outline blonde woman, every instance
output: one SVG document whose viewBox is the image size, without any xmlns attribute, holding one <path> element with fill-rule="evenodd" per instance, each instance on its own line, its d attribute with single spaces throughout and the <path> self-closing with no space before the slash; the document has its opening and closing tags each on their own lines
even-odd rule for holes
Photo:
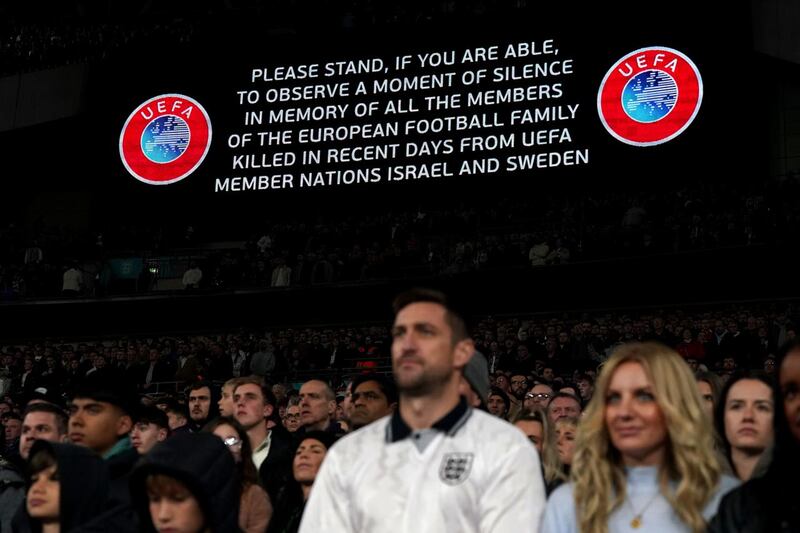
<svg viewBox="0 0 800 533">
<path fill-rule="evenodd" d="M 695 381 L 690 369 L 677 352 L 657 343 L 633 343 L 620 346 L 604 366 L 593 397 L 580 423 L 571 472 L 571 481 L 554 492 L 547 505 L 542 531 L 546 533 L 576 532 L 587 533 L 628 532 L 634 530 L 663 533 L 676 532 L 704 533 L 708 521 L 715 513 L 721 497 L 739 483 L 736 479 L 721 474 L 721 466 L 714 451 L 713 433 L 703 409 Z"/>
<path fill-rule="evenodd" d="M 562 470 L 562 465 L 560 461 L 554 432 L 544 411 L 540 408 L 535 408 L 531 410 L 524 409 L 514 418 L 513 425 L 522 431 L 531 441 L 536 448 L 539 454 L 542 473 L 545 483 L 546 494 L 548 495 L 567 479 Z"/>
<path fill-rule="evenodd" d="M 555 432 L 558 456 L 563 466 L 563 471 L 568 477 L 574 456 L 576 434 L 577 436 L 578 419 L 574 417 L 565 417 L 559 419 L 555 424 Z"/>
</svg>

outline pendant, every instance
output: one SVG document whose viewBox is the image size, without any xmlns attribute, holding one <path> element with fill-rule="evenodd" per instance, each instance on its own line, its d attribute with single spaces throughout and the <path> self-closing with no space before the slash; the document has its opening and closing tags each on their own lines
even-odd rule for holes
<svg viewBox="0 0 800 533">
<path fill-rule="evenodd" d="M 631 520 L 630 524 L 632 528 L 637 529 L 641 526 L 642 522 L 640 516 L 636 516 Z"/>
</svg>

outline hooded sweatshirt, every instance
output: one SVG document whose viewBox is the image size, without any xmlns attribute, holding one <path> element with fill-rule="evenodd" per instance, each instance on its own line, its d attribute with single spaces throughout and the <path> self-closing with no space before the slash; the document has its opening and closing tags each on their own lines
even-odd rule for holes
<svg viewBox="0 0 800 533">
<path fill-rule="evenodd" d="M 87 448 L 70 444 L 49 442 L 40 440 L 34 443 L 29 456 L 34 457 L 41 449 L 49 449 L 56 459 L 60 488 L 60 523 L 62 532 L 79 531 L 82 525 L 90 521 L 105 509 L 110 488 L 108 472 L 105 462 Z M 24 522 L 17 531 L 41 532 L 41 525 L 27 513 L 27 509 L 24 505 Z"/>
<path fill-rule="evenodd" d="M 163 442 L 156 445 L 142 460 L 131 475 L 130 482 L 132 501 L 140 520 L 141 531 L 155 531 L 150 517 L 146 489 L 146 480 L 149 475 L 161 474 L 174 478 L 186 485 L 197 500 L 205 516 L 206 525 L 212 533 L 225 533 L 238 531 L 238 520 L 241 486 L 236 473 L 233 457 L 219 437 L 209 433 L 181 433 L 173 436 Z"/>
<path fill-rule="evenodd" d="M 16 466 L 5 460 L 0 457 L 0 532 L 10 531 L 12 520 L 21 504 L 25 500 L 26 484 L 22 474 L 17 470 Z"/>
</svg>

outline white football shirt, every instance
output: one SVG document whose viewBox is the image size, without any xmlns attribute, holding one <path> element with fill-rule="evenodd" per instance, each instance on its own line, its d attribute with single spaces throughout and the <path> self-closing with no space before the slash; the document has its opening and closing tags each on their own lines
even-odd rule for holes
<svg viewBox="0 0 800 533">
<path fill-rule="evenodd" d="M 471 533 L 507 533 L 538 532 L 545 505 L 545 491 L 537 453 L 532 443 L 517 429 L 503 420 L 469 407 L 462 398 L 461 404 L 427 431 L 412 432 L 397 413 L 383 418 L 343 438 L 329 450 L 314 483 L 301 524 L 300 533 L 338 532 Z"/>
</svg>

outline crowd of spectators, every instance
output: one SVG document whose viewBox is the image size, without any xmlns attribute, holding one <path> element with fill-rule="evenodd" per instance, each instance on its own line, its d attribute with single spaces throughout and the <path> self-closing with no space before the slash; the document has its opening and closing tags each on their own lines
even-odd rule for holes
<svg viewBox="0 0 800 533">
<path fill-rule="evenodd" d="M 245 221 L 235 229 L 205 227 L 194 223 L 168 227 L 127 225 L 97 228 L 82 233 L 50 227 L 43 221 L 30 229 L 11 223 L 0 231 L 0 284 L 5 299 L 59 295 L 64 289 L 91 296 L 113 293 L 153 290 L 159 279 L 158 262 L 162 257 L 181 258 L 183 267 L 176 277 L 194 268 L 186 287 L 212 289 L 300 286 L 380 279 L 397 279 L 431 275 L 449 275 L 502 268 L 530 268 L 574 262 L 790 241 L 796 232 L 798 217 L 796 206 L 789 201 L 797 187 L 792 181 L 770 189 L 744 190 L 731 186 L 701 184 L 668 193 L 549 194 L 538 199 L 541 209 L 531 209 L 527 199 L 503 200 L 487 205 L 420 208 L 377 214 L 320 214 L 311 221 L 298 218 L 252 221 L 248 234 L 241 231 Z M 145 265 L 136 284 L 114 286 L 108 260 L 117 257 L 138 257 Z M 72 267 L 81 272 L 81 288 L 65 287 L 65 274 Z M 229 244 L 212 246 L 217 241 Z"/>
<path fill-rule="evenodd" d="M 277 329 L 254 335 L 238 332 L 233 334 L 95 342 L 14 344 L 2 347 L 0 418 L 4 428 L 0 472 L 7 479 L 0 505 L 1 526 L 17 532 L 38 521 L 128 531 L 132 523 L 163 522 L 164 529 L 175 525 L 176 517 L 198 516 L 213 531 L 273 531 L 296 532 L 308 513 L 317 520 L 320 502 L 308 501 L 324 460 L 336 439 L 400 410 L 398 356 L 409 351 L 428 358 L 423 334 L 406 340 L 396 318 L 392 326 Z M 741 482 L 763 479 L 777 468 L 770 461 L 785 461 L 780 447 L 773 452 L 773 412 L 777 407 L 772 382 L 786 367 L 786 347 L 798 353 L 793 303 L 547 316 L 481 317 L 470 326 L 472 357 L 459 375 L 460 410 L 468 405 L 516 425 L 538 452 L 542 495 L 550 495 L 542 530 L 573 532 L 571 491 L 581 491 L 587 442 L 581 433 L 600 407 L 621 420 L 655 424 L 647 413 L 649 398 L 692 405 L 665 423 L 691 425 L 696 447 L 708 445 L 707 465 L 721 481 L 722 490 L 697 519 L 693 531 L 702 531 L 721 506 L 712 526 L 726 530 L 726 521 L 749 520 L 719 498 Z M 67 465 L 76 465 L 92 498 L 61 499 L 61 507 L 47 508 L 49 482 L 71 485 L 76 471 Z M 646 368 L 645 389 L 638 388 L 631 404 L 629 385 L 605 374 L 637 376 L 634 364 Z M 192 513 L 184 514 L 169 506 L 183 493 L 198 500 Z M 632 522 L 654 524 L 660 514 L 633 514 Z M 33 472 L 30 482 L 24 482 L 19 470 L 25 463 Z M 445 346 L 460 347 L 445 331 Z M 685 439 L 686 434 L 670 431 L 664 435 Z M 192 523 L 186 530 L 201 531 L 204 525 Z M 389 374 L 389 354 L 397 385 Z M 681 515 L 689 504 L 674 507 Z M 624 428 L 626 440 L 635 433 Z"/>
<path fill-rule="evenodd" d="M 62 342 L 54 341 L 3 345 L 0 378 L 4 393 L 29 394 L 38 387 L 72 383 L 89 373 L 121 371 L 140 391 L 157 391 L 156 383 L 168 382 L 167 391 L 199 377 L 218 382 L 250 373 L 279 381 L 293 382 L 322 371 L 339 387 L 349 373 L 370 368 L 387 368 L 391 337 L 388 325 L 372 325 L 278 328 L 254 332 L 241 331 L 203 335 L 115 339 Z M 574 373 L 599 366 L 623 342 L 656 340 L 677 350 L 696 367 L 700 365 L 724 375 L 738 368 L 769 368 L 779 345 L 796 336 L 795 304 L 759 304 L 689 309 L 641 310 L 480 318 L 472 328 L 476 348 L 486 356 L 491 373 L 546 372 L 550 379 L 572 380 Z"/>
</svg>

